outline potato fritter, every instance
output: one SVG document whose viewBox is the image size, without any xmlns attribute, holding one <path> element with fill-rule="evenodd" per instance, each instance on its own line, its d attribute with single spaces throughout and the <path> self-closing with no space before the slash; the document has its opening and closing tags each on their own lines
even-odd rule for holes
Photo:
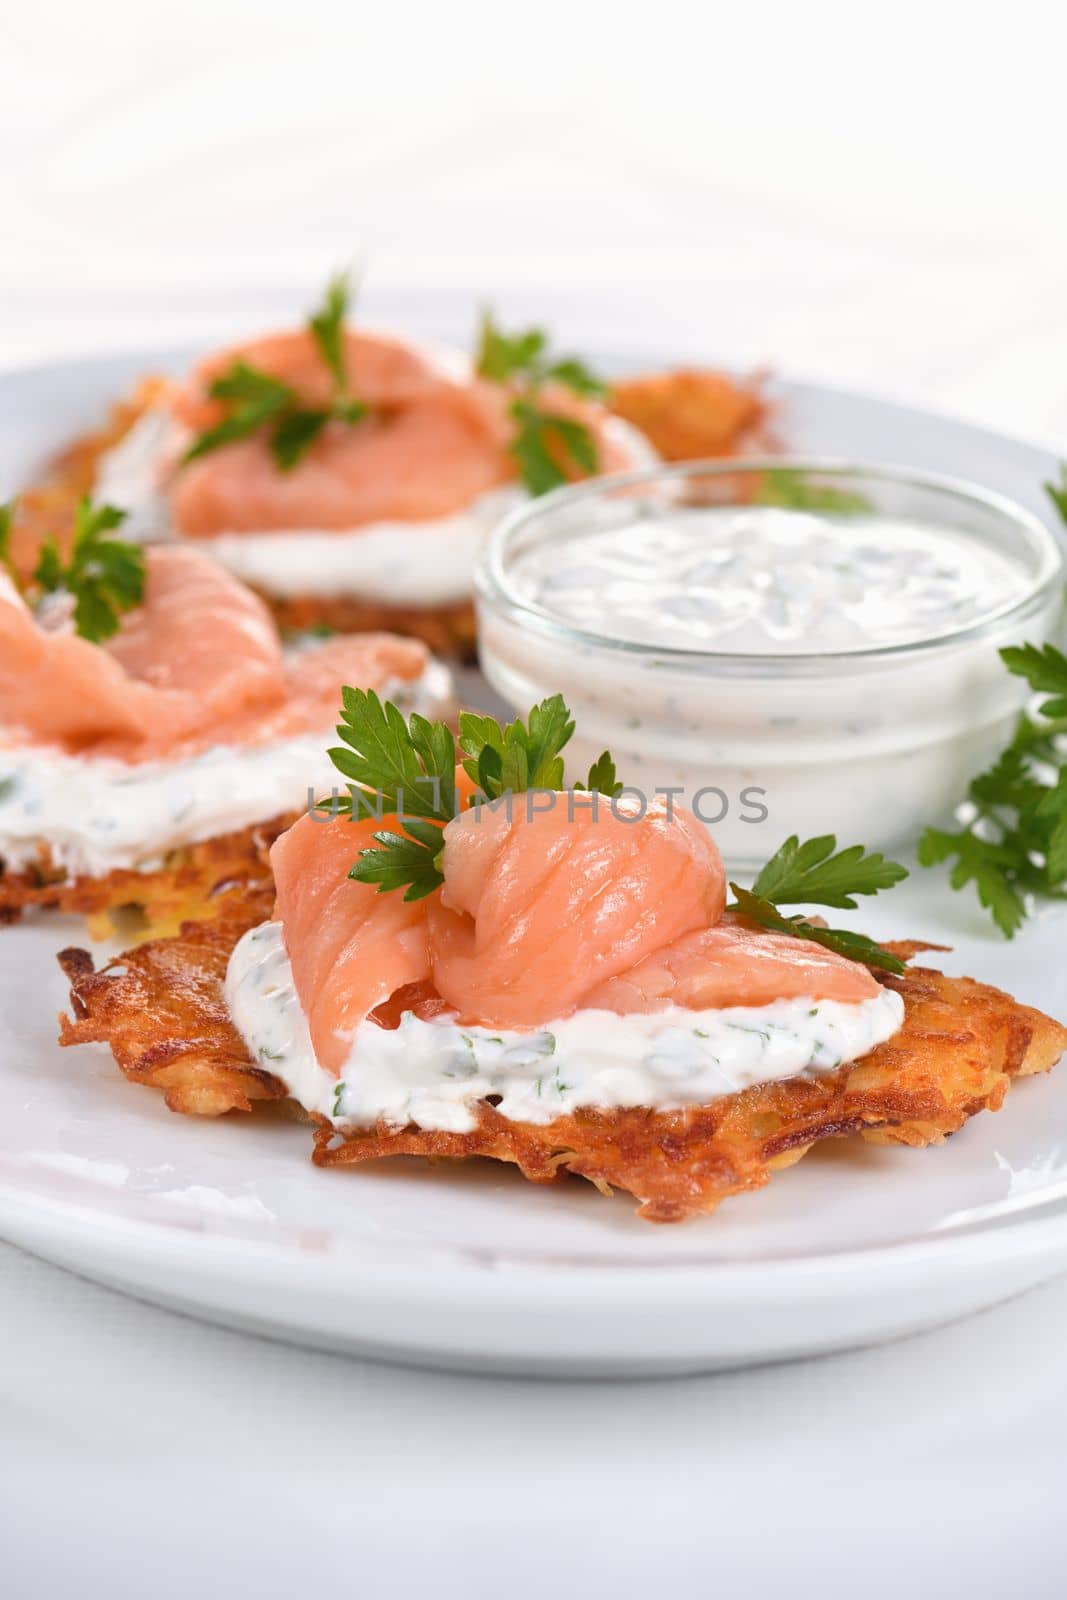
<svg viewBox="0 0 1067 1600">
<path fill-rule="evenodd" d="M 642 431 L 666 461 L 679 461 L 760 453 L 771 445 L 769 430 L 770 406 L 758 377 L 740 381 L 720 372 L 696 369 L 681 369 L 640 376 L 616 383 L 606 400 L 611 409 Z"/>
<path fill-rule="evenodd" d="M 103 425 L 71 441 L 45 467 L 39 480 L 19 492 L 11 549 L 12 558 L 20 573 L 31 574 L 43 538 L 56 537 L 64 553 L 73 531 L 75 509 L 81 497 L 92 492 L 99 461 L 104 454 L 116 446 L 145 412 L 162 403 L 170 389 L 169 381 L 159 376 L 147 376 L 139 382 L 131 395 L 115 403 Z"/>
<path fill-rule="evenodd" d="M 774 1170 L 793 1164 L 820 1139 L 857 1133 L 870 1140 L 920 1146 L 940 1141 L 982 1109 L 998 1110 L 1014 1076 L 1048 1070 L 1067 1047 L 1067 1029 L 989 986 L 918 967 L 899 978 L 877 974 L 905 1000 L 905 1018 L 900 1032 L 862 1059 L 831 1074 L 764 1084 L 703 1106 L 674 1111 L 582 1110 L 542 1127 L 512 1123 L 484 1104 L 478 1108 L 478 1126 L 473 1133 L 456 1135 L 385 1127 L 340 1133 L 328 1124 L 317 1129 L 314 1159 L 324 1167 L 401 1154 L 441 1157 L 486 1156 L 515 1163 L 531 1182 L 551 1182 L 565 1169 L 604 1187 L 625 1189 L 640 1201 L 637 1214 L 652 1222 L 673 1222 L 713 1210 L 726 1196 L 764 1186 Z"/>
<path fill-rule="evenodd" d="M 268 851 L 275 838 L 296 819 L 290 814 L 175 850 L 160 867 L 149 871 L 118 868 L 99 878 L 84 876 L 70 878 L 55 865 L 48 848 L 42 844 L 38 866 L 17 873 L 5 871 L 0 857 L 0 924 L 16 921 L 25 909 L 36 906 L 86 916 L 92 937 L 105 937 L 112 932 L 113 915 L 133 907 L 142 914 L 147 936 L 159 938 L 176 932 L 185 921 L 214 917 L 219 897 L 232 888 L 254 886 L 269 880 Z"/>
<path fill-rule="evenodd" d="M 586 1109 L 539 1127 L 504 1119 L 487 1101 L 478 1107 L 478 1127 L 469 1134 L 453 1134 L 387 1126 L 341 1131 L 323 1122 L 316 1131 L 313 1160 L 320 1166 L 340 1166 L 396 1155 L 457 1158 L 481 1156 L 514 1163 L 531 1182 L 549 1183 L 568 1170 L 604 1189 L 621 1188 L 639 1199 L 639 1216 L 666 1223 L 712 1211 L 726 1196 L 764 1186 L 773 1171 L 794 1163 L 818 1140 L 848 1135 L 918 1146 L 938 1142 L 982 1109 L 998 1109 L 1014 1076 L 1048 1070 L 1067 1047 L 1067 1029 L 990 986 L 913 967 L 902 977 L 878 976 L 905 1000 L 905 1021 L 898 1034 L 857 1062 L 828 1075 L 764 1084 L 703 1106 L 674 1111 Z M 254 1101 L 285 1099 L 286 1087 L 261 1064 L 253 1063 L 224 1006 L 223 983 L 231 949 L 243 932 L 271 914 L 271 892 L 264 886 L 225 896 L 212 923 L 186 925 L 179 936 L 139 946 L 97 972 L 85 951 L 65 950 L 59 959 L 71 981 L 74 1019 L 60 1018 L 62 1044 L 107 1041 L 127 1078 L 162 1090 L 171 1109 L 204 1116 L 249 1109 Z M 928 946 L 897 945 L 904 958 Z"/>
<path fill-rule="evenodd" d="M 254 1064 L 230 1020 L 223 993 L 223 982 L 230 953 L 243 932 L 270 916 L 274 887 L 268 877 L 222 894 L 212 921 L 186 923 L 177 935 L 140 944 L 96 971 L 90 953 L 73 947 L 60 952 L 58 960 L 71 983 L 72 1018 L 60 1016 L 60 1042 L 65 1045 L 105 1040 L 128 1079 L 160 1090 L 171 1110 L 197 1116 L 216 1116 L 232 1110 L 250 1111 L 253 1101 L 285 1099 L 286 1087 L 267 1070 Z"/>
<path fill-rule="evenodd" d="M 320 628 L 346 633 L 385 631 L 418 638 L 437 655 L 473 662 L 476 656 L 476 630 L 474 606 L 470 600 L 430 608 L 411 606 L 401 607 L 348 595 L 306 595 L 298 597 L 263 596 L 269 605 L 280 629 L 287 632 L 299 632 Z"/>
</svg>

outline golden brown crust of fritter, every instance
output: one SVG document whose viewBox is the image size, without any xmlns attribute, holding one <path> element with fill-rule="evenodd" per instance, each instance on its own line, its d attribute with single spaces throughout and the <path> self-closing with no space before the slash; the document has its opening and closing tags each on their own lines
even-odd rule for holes
<svg viewBox="0 0 1067 1600">
<path fill-rule="evenodd" d="M 619 382 L 609 392 L 607 403 L 613 411 L 641 430 L 665 460 L 678 461 L 757 454 L 772 448 L 771 406 L 765 394 L 761 375 L 739 380 L 716 370 L 679 369 L 644 375 Z"/>
<path fill-rule="evenodd" d="M 96 972 L 90 953 L 74 947 L 60 952 L 59 962 L 71 983 L 72 1017 L 60 1016 L 60 1042 L 66 1045 L 100 1041 L 108 1043 L 120 1068 L 131 1081 L 160 1089 L 170 1109 L 191 1115 L 216 1116 L 232 1110 L 249 1111 L 254 1101 L 285 1099 L 287 1090 L 267 1069 L 254 1064 L 230 1019 L 222 989 L 230 952 L 243 933 L 271 915 L 274 888 L 267 877 L 256 884 L 222 895 L 212 921 L 186 923 L 178 935 L 137 945 Z"/>
<path fill-rule="evenodd" d="M 185 920 L 212 918 L 220 898 L 231 889 L 251 887 L 270 879 L 266 855 L 274 839 L 296 819 L 293 813 L 173 851 L 162 866 L 150 872 L 119 868 L 99 878 L 83 876 L 70 879 L 56 867 L 47 846 L 42 844 L 38 867 L 7 873 L 0 858 L 0 922 L 13 922 L 29 907 L 44 907 L 87 917 L 92 935 L 102 937 L 111 932 L 111 914 L 136 907 L 155 938 L 175 932 Z"/>
<path fill-rule="evenodd" d="M 453 1134 L 382 1125 L 343 1133 L 323 1123 L 316 1132 L 314 1159 L 321 1166 L 345 1165 L 397 1155 L 463 1159 L 478 1155 L 514 1163 L 533 1183 L 551 1182 L 565 1169 L 603 1188 L 622 1188 L 640 1200 L 639 1215 L 664 1223 L 711 1210 L 728 1195 L 764 1186 L 773 1171 L 796 1162 L 818 1140 L 850 1134 L 918 1146 L 939 1141 L 980 1110 L 999 1108 L 1013 1076 L 1048 1070 L 1067 1046 L 1067 1029 L 987 985 L 920 968 L 882 980 L 905 1000 L 905 1021 L 899 1033 L 861 1060 L 830 1075 L 765 1084 L 701 1107 L 665 1112 L 638 1109 L 578 1112 L 543 1126 L 515 1123 L 483 1102 L 473 1133 Z M 254 1100 L 285 1098 L 284 1085 L 251 1060 L 226 1011 L 222 989 L 229 954 L 242 932 L 271 914 L 269 889 L 226 896 L 213 923 L 186 926 L 179 937 L 142 945 L 96 973 L 86 952 L 65 951 L 60 959 L 72 983 L 73 1020 L 61 1018 L 61 1043 L 106 1041 L 128 1078 L 162 1089 L 171 1108 L 204 1116 L 249 1109 Z M 903 957 L 924 946 L 899 945 Z"/>
<path fill-rule="evenodd" d="M 1067 1047 L 1067 1029 L 989 986 L 921 968 L 881 980 L 904 998 L 905 1019 L 900 1032 L 861 1060 L 830 1075 L 765 1084 L 707 1105 L 675 1111 L 583 1110 L 542 1127 L 512 1123 L 486 1104 L 477 1107 L 478 1127 L 469 1134 L 433 1133 L 414 1128 L 354 1130 L 343 1135 L 325 1123 L 317 1129 L 314 1160 L 328 1166 L 400 1154 L 459 1158 L 481 1155 L 516 1163 L 531 1182 L 551 1182 L 565 1169 L 603 1186 L 625 1189 L 641 1201 L 637 1213 L 652 1222 L 673 1222 L 713 1210 L 727 1195 L 763 1187 L 775 1170 L 793 1163 L 821 1139 L 859 1133 L 866 1139 L 920 1146 L 940 1141 L 982 1109 L 999 1109 L 1013 1076 L 1048 1070 Z"/>
<path fill-rule="evenodd" d="M 476 652 L 476 632 L 474 607 L 471 601 L 430 608 L 394 606 L 361 599 L 354 596 L 306 596 L 285 598 L 264 595 L 279 627 L 284 630 L 300 631 L 324 627 L 344 633 L 387 631 L 421 639 L 435 654 L 473 662 Z"/>
<path fill-rule="evenodd" d="M 171 387 L 168 379 L 149 375 L 139 382 L 132 393 L 114 404 L 102 426 L 71 441 L 47 464 L 38 481 L 20 492 L 11 551 L 19 571 L 31 572 L 42 538 L 54 536 L 63 548 L 72 533 L 75 508 L 80 498 L 92 491 L 100 458 L 119 442 L 146 411 L 161 403 Z"/>
</svg>

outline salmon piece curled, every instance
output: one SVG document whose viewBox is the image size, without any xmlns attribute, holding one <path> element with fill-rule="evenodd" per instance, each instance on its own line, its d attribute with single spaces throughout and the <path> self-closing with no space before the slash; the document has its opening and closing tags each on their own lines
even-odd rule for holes
<svg viewBox="0 0 1067 1600">
<path fill-rule="evenodd" d="M 869 970 L 811 942 L 760 932 L 724 915 L 726 871 L 706 828 L 679 807 L 670 816 L 662 801 L 640 817 L 608 804 L 571 806 L 562 792 L 549 810 L 467 808 L 443 829 L 443 887 L 414 903 L 349 879 L 348 871 L 377 830 L 397 827 L 396 819 L 302 818 L 270 851 L 277 889 L 275 919 L 281 923 L 297 989 L 319 1063 L 339 1075 L 359 1025 L 400 990 L 415 986 L 434 999 L 434 1011 L 466 1025 L 518 1030 L 537 1028 L 588 1007 L 628 1014 L 682 1006 L 694 1009 L 757 1004 L 796 996 L 859 1002 L 879 994 Z"/>
<path fill-rule="evenodd" d="M 475 377 L 465 357 L 446 364 L 405 341 L 349 327 L 344 339 L 350 389 L 369 409 L 358 423 L 328 422 L 295 467 L 281 473 L 262 431 L 180 466 L 170 463 L 169 494 L 172 523 L 179 534 L 190 539 L 310 529 L 343 532 L 384 520 L 414 522 L 446 517 L 517 476 L 509 448 L 516 426 L 510 415 L 513 389 Z M 223 420 L 225 408 L 209 394 L 210 384 L 239 360 L 287 384 L 305 407 L 328 407 L 333 383 L 309 332 L 302 330 L 266 337 L 215 355 L 202 363 L 171 403 L 185 440 Z M 541 397 L 546 408 L 586 424 L 596 443 L 601 473 L 635 464 L 631 451 L 612 428 L 607 409 L 553 385 Z"/>
<path fill-rule="evenodd" d="M 391 678 L 411 681 L 425 671 L 430 653 L 417 641 L 380 633 L 340 638 L 286 658 L 268 608 L 255 594 L 196 549 L 168 545 L 147 550 L 144 602 L 125 616 L 115 637 L 98 646 L 72 632 L 41 627 L 7 576 L 0 574 L 0 727 L 8 743 L 53 746 L 68 751 L 137 762 L 179 757 L 209 745 L 258 743 L 332 725 L 343 682 L 379 687 Z"/>
</svg>

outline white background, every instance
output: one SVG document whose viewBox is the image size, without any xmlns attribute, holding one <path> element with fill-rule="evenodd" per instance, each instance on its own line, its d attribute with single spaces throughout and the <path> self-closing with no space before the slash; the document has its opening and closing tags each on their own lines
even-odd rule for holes
<svg viewBox="0 0 1067 1600">
<path fill-rule="evenodd" d="M 385 5 L 304 0 L 91 0 L 4 0 L 0 8 L 0 361 L 248 326 L 250 316 L 300 310 L 331 264 L 357 256 L 367 261 L 367 309 L 390 305 L 396 289 L 427 282 L 544 313 L 569 341 L 613 339 L 639 351 L 663 346 L 877 387 L 1031 433 L 1067 432 L 1063 28 L 1051 4 L 846 3 L 577 5 L 573 0 Z"/>
<path fill-rule="evenodd" d="M 415 301 L 461 333 L 481 298 L 544 317 L 567 343 L 773 366 L 945 408 L 1067 449 L 1067 202 L 1064 151 L 1064 37 L 1051 5 L 800 5 L 356 4 L 1 1 L 0 26 L 0 363 L 235 332 L 303 310 L 331 266 L 365 260 L 367 310 L 387 314 Z M 0 1588 L 13 1596 L 289 1594 L 314 1586 L 367 1594 L 724 1591 L 754 1594 L 1062 1594 L 1062 1443 L 1067 1415 L 1067 1287 L 1056 1285 L 969 1323 L 880 1351 L 749 1374 L 654 1385 L 530 1385 L 405 1373 L 259 1344 L 135 1305 L 0 1247 Z"/>
</svg>

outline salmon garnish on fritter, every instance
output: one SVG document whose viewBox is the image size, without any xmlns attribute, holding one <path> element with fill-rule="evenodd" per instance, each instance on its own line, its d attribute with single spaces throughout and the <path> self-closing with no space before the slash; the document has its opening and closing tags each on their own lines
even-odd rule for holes
<svg viewBox="0 0 1067 1600">
<path fill-rule="evenodd" d="M 562 701 L 548 701 L 505 731 L 485 717 L 460 717 L 461 765 L 449 729 L 405 722 L 373 696 L 346 692 L 337 763 L 355 783 L 396 799 L 398 781 L 432 780 L 436 797 L 373 819 L 305 815 L 271 847 L 277 897 L 269 916 L 260 897 L 232 922 L 135 950 L 132 965 L 94 973 L 79 953 L 64 953 L 76 1013 L 62 1024 L 63 1043 L 108 1040 L 126 1075 L 162 1088 L 176 1109 L 245 1109 L 254 1096 L 234 1075 L 242 1041 L 258 1094 L 293 1095 L 317 1125 L 314 1158 L 320 1166 L 349 1165 L 394 1154 L 512 1161 L 533 1182 L 549 1182 L 565 1170 L 634 1195 L 645 1218 L 670 1222 L 713 1209 L 725 1196 L 759 1187 L 821 1139 L 853 1134 L 914 1144 L 937 1142 L 982 1108 L 997 1109 L 1014 1075 L 1048 1069 L 1067 1043 L 1067 1030 L 988 986 L 905 965 L 918 946 L 889 947 L 779 909 L 801 899 L 839 906 L 898 881 L 904 869 L 858 847 L 835 853 L 834 840 L 787 841 L 750 890 L 726 906 L 725 871 L 710 835 L 683 809 L 619 798 L 610 757 L 594 766 L 580 811 L 571 792 L 537 788 L 538 806 L 493 809 L 504 771 L 531 765 L 547 780 L 562 771 L 555 754 L 572 731 Z M 169 1009 L 165 1076 L 159 1076 L 161 1037 L 140 1020 L 158 982 L 183 998 Z"/>
</svg>

